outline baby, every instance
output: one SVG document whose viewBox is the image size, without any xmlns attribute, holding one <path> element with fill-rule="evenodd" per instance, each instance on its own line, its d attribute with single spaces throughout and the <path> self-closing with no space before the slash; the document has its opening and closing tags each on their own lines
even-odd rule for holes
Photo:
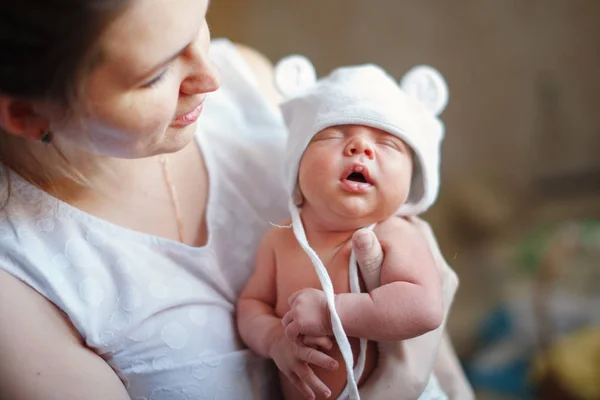
<svg viewBox="0 0 600 400">
<path fill-rule="evenodd" d="M 439 183 L 439 148 L 444 128 L 437 117 L 447 105 L 447 88 L 438 72 L 428 67 L 415 68 L 404 77 L 401 87 L 381 69 L 372 65 L 341 68 L 316 83 L 304 59 L 292 58 L 277 67 L 279 89 L 290 98 L 281 106 L 289 131 L 286 159 L 292 229 L 273 228 L 264 237 L 257 254 L 256 269 L 243 291 L 238 303 L 238 326 L 242 339 L 256 353 L 274 360 L 279 369 L 285 399 L 322 398 L 359 399 L 357 389 L 377 366 L 377 349 L 373 343 L 407 340 L 437 329 L 444 318 L 440 276 L 426 240 L 408 219 L 426 210 L 436 199 Z M 352 251 L 352 236 L 363 226 L 373 229 L 385 252 L 379 288 L 364 294 Z M 445 398 L 438 388 L 438 398 Z"/>
</svg>

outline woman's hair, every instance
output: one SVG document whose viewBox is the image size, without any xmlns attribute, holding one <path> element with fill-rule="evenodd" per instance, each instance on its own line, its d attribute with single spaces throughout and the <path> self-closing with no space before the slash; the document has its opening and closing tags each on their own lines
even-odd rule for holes
<svg viewBox="0 0 600 400">
<path fill-rule="evenodd" d="M 58 102 L 68 111 L 80 97 L 84 79 L 95 65 L 101 61 L 102 53 L 99 44 L 99 39 L 105 27 L 121 12 L 131 0 L 18 0 L 14 1 L 1 1 L 0 6 L 0 94 L 23 100 L 49 100 Z M 24 169 L 31 170 L 39 167 L 39 163 L 28 149 L 24 139 L 12 136 L 0 130 L 0 160 L 6 166 L 15 167 L 15 163 Z M 6 194 L 4 201 L 8 200 L 10 190 L 9 179 L 6 183 L 0 182 L 0 186 L 7 189 L 0 192 Z M 7 176 L 7 170 L 0 167 L 0 174 Z M 0 206 L 4 200 L 0 198 Z"/>
<path fill-rule="evenodd" d="M 56 99 L 68 102 L 82 76 L 101 56 L 97 43 L 103 29 L 124 7 L 128 0 L 21 0 L 17 1 L 4 1 L 0 7 L 0 93 L 18 98 L 31 99 Z"/>
</svg>

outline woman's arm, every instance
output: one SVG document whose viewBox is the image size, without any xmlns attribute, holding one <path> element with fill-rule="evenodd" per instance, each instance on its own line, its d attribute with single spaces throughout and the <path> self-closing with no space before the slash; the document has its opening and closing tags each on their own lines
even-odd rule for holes
<svg viewBox="0 0 600 400">
<path fill-rule="evenodd" d="M 119 378 L 103 359 L 84 346 L 79 336 L 60 311 L 46 299 L 22 282 L 0 270 L 0 387 L 0 399 L 57 400 L 100 399 L 129 400 L 129 396 Z"/>
<path fill-rule="evenodd" d="M 365 398 L 377 398 L 382 400 L 395 399 L 398 392 L 419 394 L 423 391 L 432 372 L 437 374 L 442 387 L 451 400 L 471 400 L 475 398 L 473 391 L 461 367 L 447 333 L 440 328 L 431 334 L 407 341 L 381 343 L 378 367 L 360 391 Z M 381 265 L 383 261 L 383 251 L 374 233 L 365 229 L 356 233 L 353 239 L 354 248 L 362 277 L 369 292 L 379 286 L 381 279 Z M 444 260 L 434 235 L 429 225 L 420 219 L 412 218 L 411 223 L 422 232 L 430 248 L 441 276 L 444 299 L 445 318 L 447 318 L 453 298 L 458 286 L 458 280 L 455 274 Z M 430 358 L 434 359 L 434 371 L 425 366 Z"/>
<path fill-rule="evenodd" d="M 474 392 L 465 375 L 447 332 L 444 332 L 440 345 L 434 368 L 435 373 L 441 386 L 450 399 L 455 400 L 470 400 L 475 399 Z"/>
</svg>

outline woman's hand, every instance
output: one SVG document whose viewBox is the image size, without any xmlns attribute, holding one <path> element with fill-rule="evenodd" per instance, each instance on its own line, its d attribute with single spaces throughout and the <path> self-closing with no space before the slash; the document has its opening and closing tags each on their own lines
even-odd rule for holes
<svg viewBox="0 0 600 400">
<path fill-rule="evenodd" d="M 306 345 L 301 341 L 293 341 L 288 338 L 282 330 L 278 338 L 274 340 L 269 350 L 269 355 L 274 361 L 278 368 L 307 399 L 315 399 L 315 392 L 321 393 L 326 397 L 331 396 L 331 392 L 327 386 L 317 377 L 312 369 L 308 364 L 312 364 L 328 370 L 336 370 L 339 366 L 337 362 L 331 357 L 313 347 Z M 316 343 L 325 344 L 326 341 L 316 339 Z"/>
<path fill-rule="evenodd" d="M 398 397 L 397 393 L 404 393 L 407 398 L 417 398 L 427 385 L 430 376 L 434 367 L 442 387 L 450 399 L 470 400 L 474 399 L 472 388 L 464 375 L 450 341 L 442 326 L 432 333 L 405 341 L 378 343 L 379 357 L 377 368 L 360 389 L 361 397 L 381 400 L 394 399 Z M 371 291 L 380 286 L 380 271 L 384 256 L 383 252 L 374 232 L 363 228 L 353 235 L 353 246 L 361 274 L 367 290 Z M 432 231 L 427 223 L 417 218 L 409 219 L 426 239 L 438 266 L 442 280 L 445 315 L 446 320 L 458 284 L 457 276 L 444 260 Z"/>
<path fill-rule="evenodd" d="M 286 336 L 291 340 L 296 342 L 301 335 L 317 337 L 332 335 L 332 330 L 330 318 L 330 314 L 325 294 L 322 290 L 311 288 L 306 288 L 293 293 L 288 300 L 291 309 L 285 314 L 282 320 Z"/>
<path fill-rule="evenodd" d="M 375 289 L 381 285 L 381 267 L 384 256 L 382 248 L 373 231 L 369 229 L 360 229 L 354 233 L 352 240 L 353 248 L 358 265 L 364 282 L 366 287 L 369 292 Z"/>
</svg>

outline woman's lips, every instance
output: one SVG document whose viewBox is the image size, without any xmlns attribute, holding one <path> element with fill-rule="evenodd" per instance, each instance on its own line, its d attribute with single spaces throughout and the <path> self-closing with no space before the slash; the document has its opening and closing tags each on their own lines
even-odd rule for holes
<svg viewBox="0 0 600 400">
<path fill-rule="evenodd" d="M 171 125 L 173 126 L 177 126 L 181 127 L 186 126 L 192 124 L 197 121 L 203 109 L 203 103 L 199 105 L 191 111 L 181 116 L 176 118 Z"/>
</svg>

